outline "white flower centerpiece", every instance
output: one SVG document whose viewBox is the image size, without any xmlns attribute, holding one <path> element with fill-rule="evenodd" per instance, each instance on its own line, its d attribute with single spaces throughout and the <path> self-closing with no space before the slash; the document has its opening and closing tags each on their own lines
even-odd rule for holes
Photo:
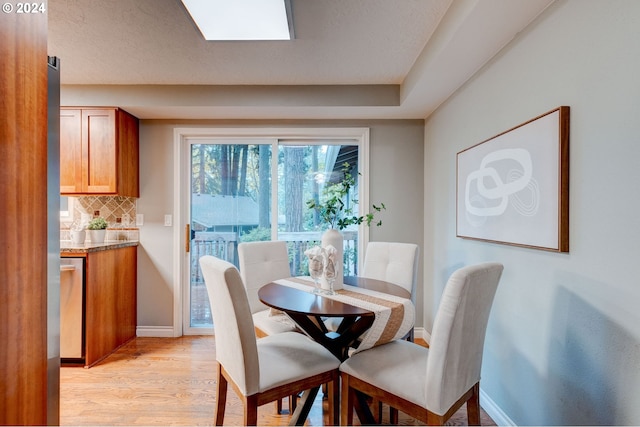
<svg viewBox="0 0 640 427">
<path fill-rule="evenodd" d="M 322 236 L 321 247 L 325 249 L 331 246 L 335 252 L 332 253 L 333 285 L 336 291 L 343 288 L 343 254 L 344 238 L 340 231 L 352 225 L 359 225 L 363 223 L 370 227 L 373 222 L 377 226 L 383 225 L 381 220 L 374 222 L 376 213 L 386 209 L 384 203 L 372 205 L 373 212 L 362 215 L 355 215 L 353 207 L 358 205 L 358 200 L 351 197 L 350 190 L 356 186 L 356 178 L 350 172 L 350 163 L 344 163 L 342 169 L 343 177 L 341 181 L 325 186 L 319 201 L 312 199 L 307 201 L 307 208 L 316 210 L 321 220 L 327 227 Z M 323 289 L 328 289 L 329 285 L 326 275 L 326 264 L 323 276 L 321 280 Z"/>
</svg>

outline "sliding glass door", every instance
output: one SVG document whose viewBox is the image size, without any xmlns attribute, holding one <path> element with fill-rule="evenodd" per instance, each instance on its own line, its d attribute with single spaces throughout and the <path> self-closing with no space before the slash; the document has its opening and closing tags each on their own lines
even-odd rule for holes
<svg viewBox="0 0 640 427">
<path fill-rule="evenodd" d="M 188 328 L 212 327 L 211 314 L 206 290 L 198 262 L 202 255 L 212 255 L 237 265 L 237 246 L 241 239 L 250 240 L 269 240 L 271 235 L 271 173 L 270 168 L 273 144 L 268 141 L 199 141 L 190 145 L 191 160 L 190 187 L 190 237 L 190 281 L 186 298 L 189 303 L 187 309 Z"/>
<path fill-rule="evenodd" d="M 263 240 L 287 240 L 292 275 L 307 275 L 308 271 L 304 252 L 308 247 L 319 244 L 321 235 L 327 225 L 321 223 L 315 212 L 307 207 L 307 200 L 317 199 L 326 185 L 341 179 L 345 163 L 349 164 L 353 176 L 358 176 L 361 160 L 358 140 L 334 140 L 277 138 L 256 139 L 212 138 L 187 138 L 189 159 L 188 256 L 189 283 L 183 289 L 183 333 L 202 333 L 213 326 L 208 298 L 198 261 L 202 255 L 213 255 L 238 265 L 237 248 L 239 243 Z M 357 274 L 358 228 L 343 231 L 345 238 L 345 274 Z M 357 188 L 351 199 L 358 200 Z"/>
</svg>

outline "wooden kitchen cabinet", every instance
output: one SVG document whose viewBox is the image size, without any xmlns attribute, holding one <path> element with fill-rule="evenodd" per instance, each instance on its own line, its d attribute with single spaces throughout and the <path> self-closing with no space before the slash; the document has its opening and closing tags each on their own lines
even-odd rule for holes
<svg viewBox="0 0 640 427">
<path fill-rule="evenodd" d="M 136 336 L 137 316 L 137 246 L 128 246 L 83 253 L 66 252 L 60 253 L 62 257 L 85 257 L 84 312 L 84 366 L 89 367 L 97 363 L 110 354 L 116 349 Z"/>
<path fill-rule="evenodd" d="M 133 197 L 139 197 L 139 123 L 137 118 L 120 108 L 100 108 L 62 107 L 60 114 L 60 177 L 61 195 L 115 195 Z"/>
</svg>

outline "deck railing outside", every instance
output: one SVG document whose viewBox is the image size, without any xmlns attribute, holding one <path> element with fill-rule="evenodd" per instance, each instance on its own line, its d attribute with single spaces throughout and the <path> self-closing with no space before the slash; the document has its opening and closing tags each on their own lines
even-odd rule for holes
<svg viewBox="0 0 640 427">
<path fill-rule="evenodd" d="M 207 294 L 199 264 L 200 256 L 211 255 L 226 260 L 238 266 L 237 255 L 238 235 L 232 232 L 196 232 L 190 246 L 191 278 L 191 326 L 204 326 L 212 324 Z M 320 244 L 321 232 L 279 232 L 279 240 L 287 241 L 292 276 L 308 275 L 308 263 L 304 253 L 307 249 Z M 357 275 L 357 231 L 343 231 L 344 239 L 344 275 Z"/>
</svg>

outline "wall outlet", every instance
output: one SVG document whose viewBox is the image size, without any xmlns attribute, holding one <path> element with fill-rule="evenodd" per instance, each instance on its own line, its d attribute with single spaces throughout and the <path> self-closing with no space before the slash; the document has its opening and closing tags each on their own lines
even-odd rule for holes
<svg viewBox="0 0 640 427">
<path fill-rule="evenodd" d="M 123 214 L 122 217 L 122 222 L 124 225 L 125 226 L 129 226 L 130 224 L 131 219 L 129 214 Z"/>
<path fill-rule="evenodd" d="M 164 215 L 164 226 L 170 227 L 171 225 L 172 227 L 172 215 L 168 214 L 166 215 Z"/>
<path fill-rule="evenodd" d="M 144 215 L 142 214 L 136 214 L 136 225 L 138 226 L 142 226 L 144 223 Z"/>
</svg>

